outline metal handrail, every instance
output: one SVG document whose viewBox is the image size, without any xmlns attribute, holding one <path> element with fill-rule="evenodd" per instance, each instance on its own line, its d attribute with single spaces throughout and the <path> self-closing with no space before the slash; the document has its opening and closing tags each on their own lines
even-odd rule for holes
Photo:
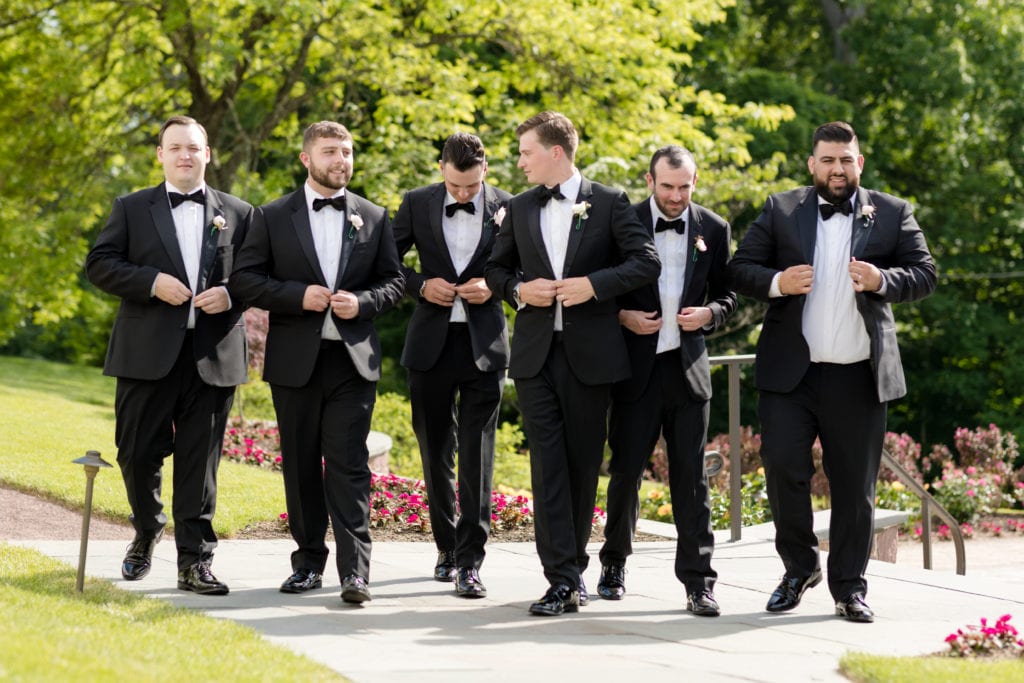
<svg viewBox="0 0 1024 683">
<path fill-rule="evenodd" d="M 942 505 L 938 503 L 922 484 L 918 481 L 884 449 L 882 455 L 882 463 L 895 473 L 901 482 L 911 490 L 921 501 L 922 531 L 923 569 L 932 569 L 931 520 L 933 515 L 938 517 L 944 521 L 950 529 L 956 553 L 956 574 L 965 575 L 966 568 L 964 540 L 959 523 Z"/>
<path fill-rule="evenodd" d="M 708 358 L 711 364 L 727 366 L 728 376 L 729 449 L 730 469 L 730 525 L 731 541 L 740 541 L 742 534 L 742 455 L 740 431 L 740 382 L 739 367 L 756 361 L 756 354 L 743 355 L 712 356 Z M 951 530 L 956 552 L 957 574 L 965 575 L 965 555 L 962 532 L 954 517 L 937 502 L 925 488 L 918 482 L 889 454 L 883 450 L 882 462 L 893 471 L 902 482 L 918 496 L 921 501 L 922 525 L 922 541 L 924 553 L 924 569 L 931 569 L 932 563 L 930 531 L 932 514 L 945 521 Z"/>
</svg>

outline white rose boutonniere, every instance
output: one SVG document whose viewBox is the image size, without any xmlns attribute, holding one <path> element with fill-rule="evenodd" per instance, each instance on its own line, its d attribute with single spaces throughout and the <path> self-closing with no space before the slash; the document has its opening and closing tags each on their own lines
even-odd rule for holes
<svg viewBox="0 0 1024 683">
<path fill-rule="evenodd" d="M 211 227 L 211 236 L 217 232 L 225 230 L 227 227 L 226 219 L 220 214 L 214 216 Z"/>
<path fill-rule="evenodd" d="M 707 251 L 707 247 L 702 235 L 698 235 L 694 237 L 694 247 L 692 255 L 692 261 L 695 262 L 697 261 L 698 253 L 703 253 Z"/>
<path fill-rule="evenodd" d="M 583 202 L 573 204 L 572 209 L 572 214 L 576 219 L 575 230 L 581 230 L 583 221 L 589 217 L 588 211 L 591 206 L 590 202 Z"/>
<path fill-rule="evenodd" d="M 492 221 L 496 226 L 500 227 L 505 217 L 506 213 L 506 207 L 501 205 L 492 217 Z"/>
<path fill-rule="evenodd" d="M 872 205 L 868 204 L 860 206 L 857 216 L 860 219 L 864 221 L 864 227 L 869 227 L 874 221 L 876 208 Z"/>
<path fill-rule="evenodd" d="M 356 231 L 360 230 L 364 226 L 363 220 L 359 214 L 352 213 L 349 217 L 350 229 L 347 235 L 349 239 L 354 239 Z"/>
</svg>

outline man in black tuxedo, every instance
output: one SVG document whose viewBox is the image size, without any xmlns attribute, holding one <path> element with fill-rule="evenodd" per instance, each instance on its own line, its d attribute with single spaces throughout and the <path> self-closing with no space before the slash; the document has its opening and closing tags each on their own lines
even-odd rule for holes
<svg viewBox="0 0 1024 683">
<path fill-rule="evenodd" d="M 325 538 L 329 518 L 338 544 L 336 561 L 345 603 L 360 603 L 371 599 L 368 586 L 371 543 L 369 532 L 370 472 L 366 445 L 380 372 L 380 346 L 373 319 L 394 305 L 402 295 L 403 281 L 387 210 L 346 189 L 353 171 L 353 143 L 349 131 L 337 122 L 321 121 L 306 128 L 300 158 L 309 173 L 303 187 L 257 209 L 251 229 L 241 249 L 229 284 L 232 295 L 270 312 L 263 378 L 270 384 L 280 432 L 287 510 L 291 533 L 298 546 L 291 557 L 293 573 L 280 587 L 281 592 L 298 593 L 321 587 L 328 554 Z"/>
<path fill-rule="evenodd" d="M 711 393 L 711 377 L 704 335 L 717 329 L 736 308 L 736 297 L 727 284 L 731 233 L 727 221 L 690 200 L 697 181 L 697 164 L 688 149 L 670 145 L 654 152 L 646 178 L 650 197 L 633 208 L 655 241 L 662 267 L 658 281 L 620 296 L 618 317 L 623 328 L 632 371 L 631 378 L 614 384 L 609 424 L 610 474 L 605 542 L 600 552 L 602 571 L 597 590 L 603 599 L 621 599 L 625 592 L 625 561 L 630 554 L 639 508 L 638 487 L 660 433 L 664 433 L 668 454 L 670 487 L 677 538 L 675 573 L 686 589 L 688 611 L 701 616 L 717 616 L 720 610 L 712 592 L 718 574 L 710 567 L 714 546 L 708 485 L 704 459 Z"/>
<path fill-rule="evenodd" d="M 812 444 L 820 435 L 824 471 L 830 484 L 832 506 L 829 537 L 828 582 L 838 615 L 855 622 L 871 622 L 874 614 L 865 601 L 867 589 L 865 574 L 872 544 L 875 489 L 886 422 L 886 403 L 906 394 L 891 304 L 928 297 L 936 285 L 936 268 L 908 202 L 858 185 L 864 162 L 854 130 L 845 122 L 832 122 L 816 129 L 808 167 L 815 185 L 770 196 L 761 214 L 750 226 L 730 266 L 736 291 L 769 302 L 758 344 L 756 370 L 762 438 L 761 454 L 767 476 L 767 491 L 776 529 L 776 545 L 786 572 L 767 604 L 767 611 L 778 612 L 796 608 L 804 592 L 822 580 L 811 506 Z"/>
<path fill-rule="evenodd" d="M 616 296 L 656 280 L 660 266 L 650 233 L 640 224 L 625 194 L 582 177 L 573 164 L 579 137 L 571 121 L 562 114 L 548 111 L 536 115 L 517 127 L 520 156 L 518 164 L 535 187 L 511 199 L 486 271 L 487 285 L 518 309 L 512 341 L 509 377 L 514 378 L 530 451 L 537 548 L 550 587 L 542 599 L 529 607 L 533 615 L 556 615 L 575 610 L 589 599 L 581 577 L 589 562 L 585 547 L 590 537 L 598 472 L 602 461 L 611 384 L 629 376 L 629 360 L 617 316 Z"/>
<path fill-rule="evenodd" d="M 406 294 L 419 300 L 409 324 L 401 362 L 407 369 L 413 422 L 420 448 L 429 505 L 431 526 L 438 552 L 434 579 L 455 582 L 456 594 L 469 598 L 486 597 L 486 589 L 479 576 L 490 528 L 492 484 L 496 425 L 509 352 L 507 329 L 501 299 L 493 296 L 482 275 L 493 246 L 503 206 L 511 195 L 484 183 L 487 167 L 483 144 L 476 135 L 457 133 L 446 139 L 440 163 L 443 182 L 407 192 L 394 219 L 394 232 L 400 258 L 414 245 L 419 256 L 420 272 L 405 267 Z M 458 449 L 458 507 L 461 515 L 456 519 L 455 453 Z"/>
<path fill-rule="evenodd" d="M 178 115 L 167 120 L 159 132 L 157 156 L 164 169 L 165 183 L 115 199 L 112 212 L 86 260 L 86 275 L 95 286 L 122 299 L 108 345 L 104 373 L 117 377 L 115 410 L 117 458 L 126 486 L 135 534 L 121 568 L 125 580 L 139 580 L 150 572 L 153 549 L 161 537 L 167 520 L 161 499 L 163 459 L 173 452 L 173 519 L 179 573 L 178 588 L 203 594 L 227 594 L 228 587 L 216 579 L 210 568 L 217 541 L 212 525 L 216 502 L 216 482 L 224 432 L 236 385 L 247 382 L 245 331 L 241 305 L 229 297 L 226 287 L 234 256 L 247 231 L 254 209 L 244 201 L 206 186 L 203 175 L 211 154 L 205 128 L 192 118 Z"/>
</svg>

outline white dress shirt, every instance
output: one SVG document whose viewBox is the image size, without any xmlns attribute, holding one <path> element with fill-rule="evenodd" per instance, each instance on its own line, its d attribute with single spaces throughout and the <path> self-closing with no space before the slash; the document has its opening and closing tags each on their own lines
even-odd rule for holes
<svg viewBox="0 0 1024 683">
<path fill-rule="evenodd" d="M 329 289 L 333 291 L 337 280 L 340 263 L 342 244 L 345 232 L 345 213 L 326 205 L 319 211 L 313 211 L 313 200 L 322 197 L 306 183 L 304 187 L 306 201 L 314 244 L 321 270 Z M 330 305 L 325 313 L 325 323 L 322 329 L 321 339 L 342 340 L 331 314 Z M 344 188 L 331 197 L 344 196 L 345 192 Z"/>
<path fill-rule="evenodd" d="M 679 348 L 681 341 L 681 335 L 676 316 L 679 311 L 688 257 L 690 210 L 688 206 L 678 218 L 684 221 L 686 229 L 682 235 L 672 229 L 654 233 L 655 244 L 662 266 L 658 281 L 658 285 L 662 316 L 662 325 L 659 331 L 656 353 L 660 353 Z M 660 211 L 653 197 L 650 197 L 650 204 L 654 226 L 656 226 L 658 219 L 671 220 Z"/>
<path fill-rule="evenodd" d="M 851 242 L 854 219 L 853 215 L 835 214 L 826 221 L 822 220 L 819 211 L 813 263 L 814 271 L 812 289 L 806 296 L 802 319 L 803 333 L 809 348 L 811 361 L 841 364 L 851 364 L 870 358 L 870 341 L 864 321 L 857 308 L 853 285 L 848 269 L 851 258 Z"/>
<path fill-rule="evenodd" d="M 474 207 L 474 214 L 459 209 L 450 219 L 442 207 L 442 223 L 444 238 L 456 272 L 459 276 L 468 266 L 482 237 L 483 213 L 483 192 L 482 188 L 471 201 Z M 449 322 L 466 322 L 467 316 L 464 302 L 460 297 L 456 297 L 453 302 Z M 459 202 L 450 193 L 446 192 L 445 206 Z"/>
<path fill-rule="evenodd" d="M 196 316 L 194 302 L 195 297 L 198 293 L 198 282 L 200 262 L 203 240 L 203 230 L 205 219 L 205 205 L 192 201 L 184 201 L 171 209 L 177 239 L 185 266 L 189 287 L 193 295 L 189 302 L 188 329 L 194 329 Z M 167 181 L 165 185 L 168 192 L 191 194 L 197 190 L 206 193 L 206 188 L 204 182 L 186 192 L 182 192 Z"/>
<path fill-rule="evenodd" d="M 567 249 L 570 233 L 577 219 L 572 215 L 572 208 L 578 195 L 582 180 L 580 172 L 574 168 L 572 176 L 560 184 L 559 190 L 566 197 L 560 201 L 552 197 L 545 206 L 541 208 L 540 217 L 541 231 L 548 257 L 556 280 L 563 278 Z M 556 300 L 554 326 L 555 331 L 562 331 L 562 304 Z"/>
</svg>

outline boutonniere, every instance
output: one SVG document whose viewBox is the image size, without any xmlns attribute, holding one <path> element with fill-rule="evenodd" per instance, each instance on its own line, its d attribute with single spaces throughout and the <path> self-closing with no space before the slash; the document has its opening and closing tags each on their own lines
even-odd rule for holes
<svg viewBox="0 0 1024 683">
<path fill-rule="evenodd" d="M 227 227 L 226 219 L 222 215 L 218 214 L 212 219 L 212 223 L 210 232 L 211 236 L 217 232 L 225 230 Z"/>
<path fill-rule="evenodd" d="M 350 229 L 347 236 L 349 240 L 354 239 L 356 231 L 360 230 L 363 226 L 363 220 L 359 214 L 352 213 L 349 217 Z"/>
<path fill-rule="evenodd" d="M 572 209 L 572 213 L 576 218 L 575 228 L 578 232 L 582 227 L 582 222 L 589 217 L 588 211 L 591 206 L 589 202 L 584 201 L 579 203 L 573 204 Z"/>
<path fill-rule="evenodd" d="M 702 235 L 698 235 L 694 237 L 694 246 L 692 254 L 692 261 L 696 263 L 698 256 L 698 252 L 702 253 L 707 251 L 707 247 Z"/>
<path fill-rule="evenodd" d="M 503 204 L 493 215 L 491 219 L 494 225 L 500 228 L 506 214 L 506 208 Z"/>
<path fill-rule="evenodd" d="M 873 223 L 876 209 L 873 205 L 868 204 L 860 206 L 857 216 L 860 219 L 864 220 L 864 227 L 868 227 Z"/>
</svg>

